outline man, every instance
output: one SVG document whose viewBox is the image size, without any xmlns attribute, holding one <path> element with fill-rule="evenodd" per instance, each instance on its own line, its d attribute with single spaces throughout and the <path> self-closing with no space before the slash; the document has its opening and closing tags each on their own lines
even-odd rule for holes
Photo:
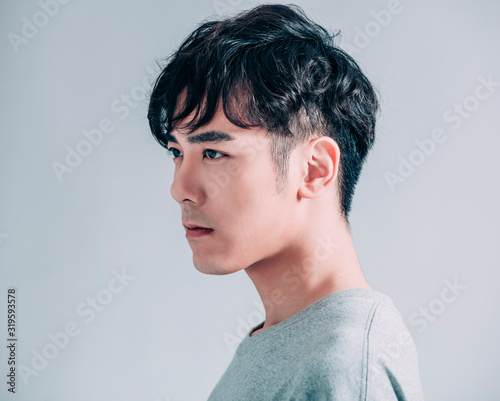
<svg viewBox="0 0 500 401">
<path fill-rule="evenodd" d="M 189 35 L 170 59 L 155 83 L 149 106 L 148 118 L 153 135 L 172 154 L 175 171 L 170 193 L 180 205 L 187 239 L 192 250 L 194 267 L 202 273 L 224 275 L 244 269 L 256 287 L 265 308 L 265 321 L 254 327 L 242 341 L 226 371 L 211 393 L 209 400 L 423 400 L 416 348 L 399 313 L 388 296 L 372 289 L 363 274 L 352 242 L 348 218 L 353 192 L 365 158 L 374 141 L 375 121 L 379 106 L 373 87 L 352 58 L 333 44 L 334 36 L 310 20 L 297 5 L 262 5 L 228 19 L 205 22 Z"/>
</svg>

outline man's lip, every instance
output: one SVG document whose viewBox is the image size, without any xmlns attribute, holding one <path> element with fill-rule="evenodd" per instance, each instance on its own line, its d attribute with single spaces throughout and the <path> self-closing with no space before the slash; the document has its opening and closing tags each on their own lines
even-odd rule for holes
<svg viewBox="0 0 500 401">
<path fill-rule="evenodd" d="M 186 228 L 184 229 L 193 229 L 197 228 L 208 229 L 213 230 L 210 228 L 201 226 L 194 224 L 184 224 L 182 225 Z"/>
</svg>

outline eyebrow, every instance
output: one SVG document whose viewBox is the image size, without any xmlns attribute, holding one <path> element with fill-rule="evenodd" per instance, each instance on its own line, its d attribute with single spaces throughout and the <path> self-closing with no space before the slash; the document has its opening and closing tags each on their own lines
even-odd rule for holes
<svg viewBox="0 0 500 401">
<path fill-rule="evenodd" d="M 218 142 L 235 140 L 236 138 L 226 133 L 219 131 L 212 131 L 214 130 L 192 135 L 188 135 L 187 138 L 188 143 L 193 144 L 212 142 L 216 143 Z M 178 143 L 177 139 L 169 131 L 166 136 L 168 142 Z"/>
</svg>

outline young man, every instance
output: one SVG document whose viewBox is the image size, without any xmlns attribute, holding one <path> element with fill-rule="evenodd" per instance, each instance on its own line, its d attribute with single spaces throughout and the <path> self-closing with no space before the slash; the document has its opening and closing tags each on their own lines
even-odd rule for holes
<svg viewBox="0 0 500 401">
<path fill-rule="evenodd" d="M 153 136 L 172 154 L 175 171 L 170 193 L 180 205 L 187 239 L 192 250 L 194 267 L 202 273 L 224 275 L 244 269 L 256 287 L 265 308 L 265 321 L 253 328 L 241 342 L 228 368 L 211 393 L 209 400 L 423 400 L 415 345 L 399 313 L 388 296 L 372 289 L 363 274 L 352 242 L 348 218 L 353 192 L 365 158 L 374 141 L 375 123 L 379 105 L 373 87 L 352 58 L 333 44 L 334 37 L 307 17 L 299 7 L 291 5 L 262 5 L 231 18 L 205 22 L 192 32 L 173 55 L 155 83 L 150 101 L 148 117 Z"/>
</svg>

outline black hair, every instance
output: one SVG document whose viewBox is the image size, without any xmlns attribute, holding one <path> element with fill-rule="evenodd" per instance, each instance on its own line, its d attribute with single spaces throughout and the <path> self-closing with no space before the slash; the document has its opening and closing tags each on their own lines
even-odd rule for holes
<svg viewBox="0 0 500 401">
<path fill-rule="evenodd" d="M 196 107 L 194 118 L 182 127 L 190 133 L 212 121 L 221 98 L 224 113 L 230 122 L 242 128 L 264 127 L 272 137 L 271 152 L 275 167 L 278 194 L 284 189 L 288 173 L 289 153 L 302 141 L 320 135 L 327 135 L 336 141 L 340 149 L 339 182 L 340 210 L 347 224 L 352 198 L 365 158 L 375 139 L 375 126 L 379 103 L 374 88 L 353 58 L 333 43 L 339 32 L 330 35 L 326 29 L 309 19 L 298 5 L 264 4 L 222 20 L 206 20 L 190 33 L 177 50 L 167 58 L 167 64 L 155 82 L 150 99 L 148 114 L 149 125 L 154 136 L 162 146 L 166 147 L 168 133 L 175 127 L 175 123 L 187 118 Z M 184 88 L 186 97 L 180 112 L 173 116 Z"/>
</svg>

